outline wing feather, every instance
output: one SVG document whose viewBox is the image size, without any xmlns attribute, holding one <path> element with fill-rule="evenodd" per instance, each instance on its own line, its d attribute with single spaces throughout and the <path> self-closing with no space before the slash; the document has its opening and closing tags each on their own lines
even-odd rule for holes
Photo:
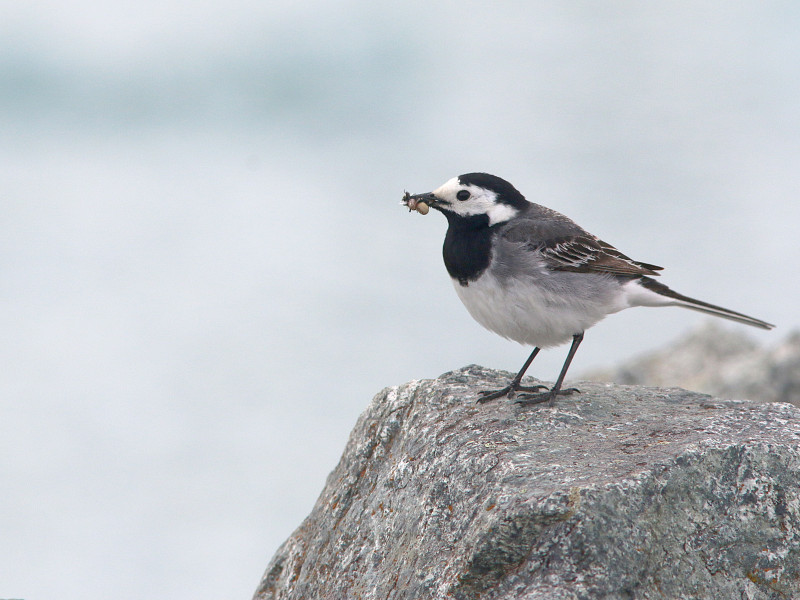
<svg viewBox="0 0 800 600">
<path fill-rule="evenodd" d="M 560 213 L 533 203 L 524 217 L 506 225 L 501 235 L 509 241 L 522 244 L 530 251 L 538 254 L 548 268 L 555 270 L 591 273 L 606 273 L 633 276 L 658 276 L 663 267 L 633 260 L 611 245 L 588 232 Z"/>
<path fill-rule="evenodd" d="M 655 265 L 634 261 L 606 242 L 589 236 L 574 236 L 569 238 L 554 239 L 534 245 L 533 249 L 540 252 L 547 262 L 549 267 L 555 270 L 578 272 L 595 272 L 625 275 L 641 275 L 658 276 L 655 271 L 663 269 Z"/>
</svg>

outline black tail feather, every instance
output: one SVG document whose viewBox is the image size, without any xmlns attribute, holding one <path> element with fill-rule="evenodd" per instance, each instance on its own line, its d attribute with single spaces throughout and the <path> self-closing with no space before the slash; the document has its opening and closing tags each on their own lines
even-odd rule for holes
<svg viewBox="0 0 800 600">
<path fill-rule="evenodd" d="M 768 330 L 774 328 L 774 325 L 753 317 L 683 295 L 674 291 L 665 285 L 649 277 L 641 277 L 638 282 L 647 289 L 665 297 L 673 299 L 681 306 L 708 314 L 725 318 L 745 324 Z"/>
</svg>

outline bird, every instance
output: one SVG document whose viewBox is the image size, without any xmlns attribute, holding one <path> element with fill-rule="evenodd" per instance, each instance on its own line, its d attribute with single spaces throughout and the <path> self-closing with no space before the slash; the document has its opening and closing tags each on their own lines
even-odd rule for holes
<svg viewBox="0 0 800 600">
<path fill-rule="evenodd" d="M 579 392 L 576 388 L 562 388 L 565 377 L 586 330 L 609 315 L 631 307 L 679 306 L 767 330 L 775 326 L 750 316 L 680 294 L 655 279 L 663 268 L 653 264 L 633 260 L 559 212 L 529 201 L 508 181 L 487 173 L 475 172 L 453 177 L 432 192 L 403 196 L 402 204 L 425 215 L 431 207 L 445 216 L 448 225 L 443 244 L 444 263 L 458 296 L 472 317 L 485 328 L 503 337 L 534 348 L 517 374 L 503 389 L 480 391 L 480 403 L 504 397 L 524 405 L 546 403 L 552 406 L 558 396 Z M 571 340 L 571 345 L 554 386 L 522 386 L 522 378 L 541 349 L 562 345 Z"/>
</svg>

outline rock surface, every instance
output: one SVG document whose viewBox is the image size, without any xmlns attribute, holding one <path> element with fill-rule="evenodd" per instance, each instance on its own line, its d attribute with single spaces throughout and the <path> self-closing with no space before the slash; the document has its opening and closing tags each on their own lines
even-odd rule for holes
<svg viewBox="0 0 800 600">
<path fill-rule="evenodd" d="M 800 597 L 800 410 L 786 404 L 723 400 L 678 389 L 659 389 L 580 383 L 581 394 L 559 398 L 556 406 L 521 407 L 506 400 L 476 405 L 477 390 L 501 387 L 511 375 L 472 366 L 430 380 L 416 381 L 380 392 L 358 420 L 339 463 L 330 476 L 311 514 L 280 548 L 268 566 L 255 599 L 552 599 L 636 598 L 780 599 Z"/>
<path fill-rule="evenodd" d="M 584 374 L 587 379 L 619 383 L 628 385 L 677 386 L 726 398 L 789 402 L 800 407 L 800 331 L 794 331 L 773 347 L 763 348 L 746 335 L 743 328 L 729 329 L 714 321 L 710 322 L 664 348 L 635 359 L 617 368 Z"/>
</svg>

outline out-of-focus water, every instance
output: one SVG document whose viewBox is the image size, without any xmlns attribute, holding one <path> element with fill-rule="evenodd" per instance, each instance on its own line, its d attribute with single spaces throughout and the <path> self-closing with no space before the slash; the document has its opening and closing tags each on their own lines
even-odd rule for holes
<svg viewBox="0 0 800 600">
<path fill-rule="evenodd" d="M 780 324 L 776 333 L 752 332 L 767 344 L 797 325 L 800 133 L 800 8 L 791 2 L 675 3 L 668 5 L 557 3 L 407 3 L 401 12 L 375 3 L 142 3 L 126 8 L 87 1 L 65 4 L 34 2 L 0 8 L 0 326 L 1 330 L 0 511 L 0 597 L 40 598 L 249 597 L 272 553 L 309 511 L 359 412 L 381 387 L 437 374 L 473 362 L 516 371 L 528 351 L 480 329 L 458 303 L 440 259 L 445 224 L 439 215 L 407 214 L 398 204 L 403 191 L 426 192 L 459 173 L 482 169 L 509 178 L 530 199 L 560 210 L 633 257 L 665 266 L 664 282 L 686 293 Z M 572 372 L 614 363 L 667 342 L 703 318 L 688 311 L 636 309 L 611 317 L 588 333 Z M 552 381 L 567 348 L 543 352 L 530 372 Z"/>
</svg>

